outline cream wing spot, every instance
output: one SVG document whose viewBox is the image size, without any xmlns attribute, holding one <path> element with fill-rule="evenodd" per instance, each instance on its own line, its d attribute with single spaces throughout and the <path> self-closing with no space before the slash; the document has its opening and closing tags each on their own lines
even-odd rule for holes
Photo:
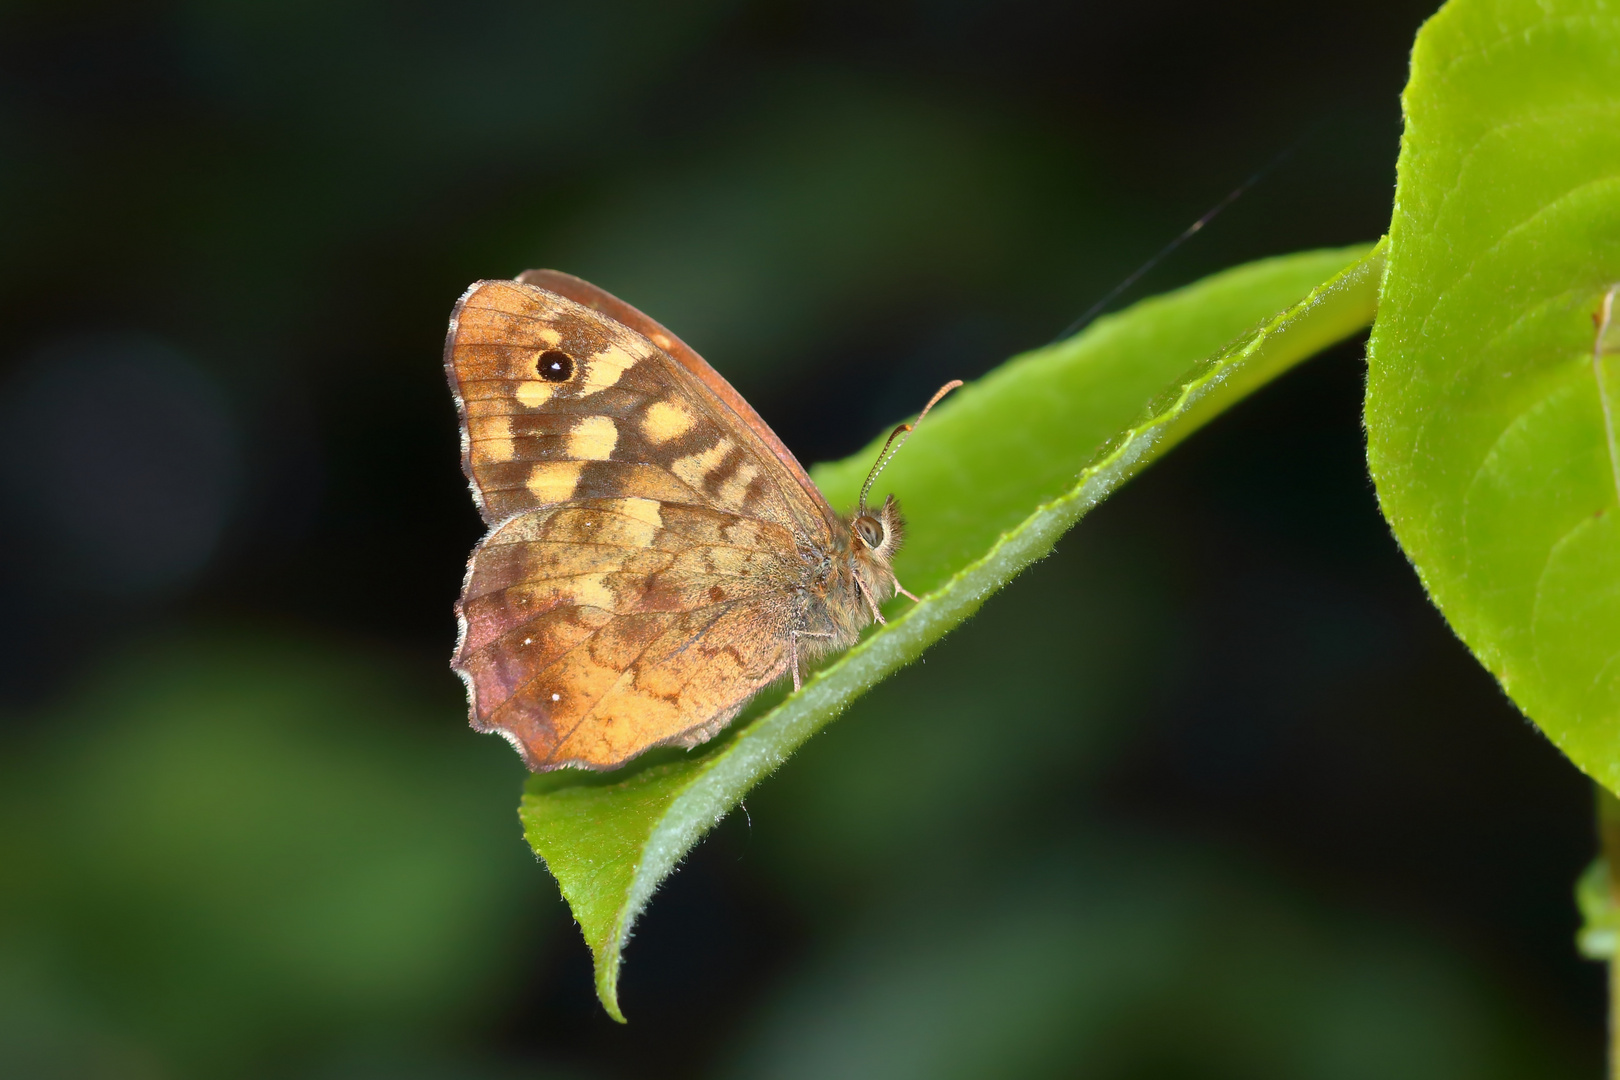
<svg viewBox="0 0 1620 1080">
<path fill-rule="evenodd" d="M 618 344 L 611 344 L 586 359 L 579 396 L 584 397 L 615 385 L 626 370 L 642 359 Z"/>
<path fill-rule="evenodd" d="M 643 498 L 628 498 L 608 501 L 604 506 L 616 515 L 614 535 L 620 541 L 634 546 L 649 547 L 663 525 L 660 504 L 655 500 Z"/>
<path fill-rule="evenodd" d="M 468 417 L 468 428 L 470 441 L 478 446 L 478 453 L 492 462 L 508 462 L 514 459 L 515 453 L 510 415 L 492 415 L 479 417 Z"/>
<path fill-rule="evenodd" d="M 656 401 L 648 407 L 641 421 L 641 431 L 648 441 L 657 445 L 679 438 L 693 426 L 695 420 L 691 413 L 678 403 L 667 401 Z"/>
<path fill-rule="evenodd" d="M 567 437 L 566 447 L 568 456 L 575 459 L 593 461 L 604 461 L 609 460 L 618 440 L 618 429 L 612 417 L 598 415 L 585 417 L 576 422 Z"/>
<path fill-rule="evenodd" d="M 759 475 L 758 469 L 754 464 L 744 461 L 733 473 L 720 488 L 719 498 L 723 505 L 740 506 L 745 498 L 748 488 Z"/>
<path fill-rule="evenodd" d="M 702 491 L 708 476 L 716 470 L 734 445 L 729 438 L 722 438 L 706 450 L 676 459 L 671 466 L 671 471 L 680 479 L 696 490 Z"/>
<path fill-rule="evenodd" d="M 661 528 L 663 524 L 660 504 L 657 500 L 645 498 L 628 498 L 615 501 L 615 509 L 624 514 L 657 528 Z"/>
<path fill-rule="evenodd" d="M 542 462 L 534 465 L 526 482 L 527 489 L 541 503 L 562 502 L 572 497 L 584 465 L 580 460 L 559 462 Z"/>
<path fill-rule="evenodd" d="M 558 384 L 537 380 L 527 380 L 518 384 L 515 395 L 520 404 L 531 409 L 541 407 L 550 400 Z"/>
<path fill-rule="evenodd" d="M 605 573 L 580 576 L 569 583 L 568 592 L 571 600 L 578 605 L 597 608 L 608 611 L 615 611 L 616 597 L 614 592 L 607 582 Z"/>
</svg>

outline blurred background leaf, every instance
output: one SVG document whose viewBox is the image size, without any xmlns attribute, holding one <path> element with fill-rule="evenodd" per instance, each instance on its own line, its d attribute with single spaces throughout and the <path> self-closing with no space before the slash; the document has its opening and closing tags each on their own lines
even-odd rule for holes
<svg viewBox="0 0 1620 1080">
<path fill-rule="evenodd" d="M 493 1004 L 513 977 L 513 960 L 534 947 L 541 928 L 527 915 L 542 894 L 499 793 L 524 770 L 416 717 L 455 714 L 441 687 L 355 648 L 224 631 L 151 644 L 105 662 L 66 702 L 35 718 L 38 730 L 7 756 L 0 797 L 9 881 L 0 938 L 10 974 L 6 997 L 39 1008 L 56 994 L 73 994 L 50 1024 L 18 1022 L 1 1048 L 13 1076 L 74 1069 L 85 1054 L 146 1056 L 200 1075 L 238 1074 L 313 1042 L 396 1057 L 404 1045 L 429 1050 Z"/>
<path fill-rule="evenodd" d="M 758 1032 L 745 1042 L 723 1075 L 742 1077 L 951 1077 L 1068 1075 L 1078 1061 L 1092 1074 L 1304 1078 L 1461 1078 L 1580 1075 L 1561 1049 L 1542 1042 L 1451 956 L 1393 926 L 1366 925 L 1349 913 L 1313 910 L 1257 866 L 1233 865 L 1218 853 L 1147 831 L 1104 829 L 1070 849 L 1010 863 L 995 881 L 953 889 L 952 899 L 918 911 L 881 905 L 850 931 L 840 949 L 812 961 L 800 979 L 766 1005 Z"/>
<path fill-rule="evenodd" d="M 671 326 L 737 384 L 803 461 L 844 459 L 940 386 L 1043 343 L 1251 172 L 1310 131 L 1291 158 L 1121 302 L 1260 257 L 1363 241 L 1387 230 L 1408 52 L 1433 0 L 1352 5 L 1052 2 L 600 4 L 22 0 L 0 10 L 0 507 L 0 681 L 6 854 L 0 877 L 0 1072 L 64 1077 L 699 1076 L 862 1042 L 827 1010 L 862 993 L 866 942 L 941 953 L 933 967 L 873 958 L 936 990 L 907 1021 L 884 1019 L 896 1071 L 925 1069 L 955 1033 L 944 999 L 1054 985 L 1069 1008 L 981 1034 L 990 1054 L 1014 1031 L 1032 1048 L 1003 1074 L 1270 1075 L 1330 1043 L 1267 1020 L 1268 1011 L 1390 996 L 1404 1011 L 1344 1009 L 1370 1060 L 1457 1063 L 1500 1051 L 1531 1075 L 1596 1074 L 1603 1043 L 1602 970 L 1576 957 L 1570 884 L 1592 850 L 1589 792 L 1437 619 L 1378 514 L 1363 462 L 1359 344 L 1317 359 L 1222 418 L 1125 489 L 935 651 L 873 692 L 691 853 L 638 927 L 621 1028 L 595 1005 L 588 957 L 510 810 L 521 770 L 506 744 L 471 734 L 448 660 L 463 562 L 478 534 L 438 360 L 448 310 L 469 281 L 547 264 L 589 276 Z M 1123 1006 L 1194 1018 L 1209 985 L 1246 986 L 1227 1015 L 1243 1046 L 1218 1058 L 1166 1061 L 1160 1028 L 1089 1011 L 1125 965 L 1084 967 L 1099 940 L 1185 940 L 1188 925 L 1234 941 L 1265 976 L 1221 982 L 1175 948 L 1160 947 Z M 1050 930 L 1064 908 L 1075 917 L 1046 953 L 995 944 Z M 1256 933 L 1251 909 L 1297 931 Z"/>
</svg>

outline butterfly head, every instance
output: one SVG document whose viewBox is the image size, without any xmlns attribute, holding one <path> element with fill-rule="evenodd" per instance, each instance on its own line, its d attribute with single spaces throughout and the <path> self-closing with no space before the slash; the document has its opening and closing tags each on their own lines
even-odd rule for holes
<svg viewBox="0 0 1620 1080">
<path fill-rule="evenodd" d="M 852 569 L 877 621 L 883 621 L 877 606 L 902 591 L 891 568 L 892 560 L 902 541 L 904 528 L 897 501 L 891 493 L 876 511 L 868 507 L 867 499 L 875 480 L 933 406 L 950 391 L 962 385 L 961 380 L 952 380 L 940 389 L 925 406 L 915 422 L 899 425 L 890 435 L 861 488 L 857 508 L 850 520 Z"/>
<path fill-rule="evenodd" d="M 873 610 L 896 594 L 897 585 L 891 562 L 903 539 L 904 525 L 895 496 L 889 495 L 879 508 L 857 510 L 849 520 L 850 532 L 849 569 L 857 581 L 860 590 Z"/>
<path fill-rule="evenodd" d="M 857 558 L 874 562 L 886 569 L 903 540 L 904 525 L 895 496 L 889 495 L 879 509 L 858 511 L 851 519 L 851 528 L 854 538 L 853 550 Z"/>
</svg>

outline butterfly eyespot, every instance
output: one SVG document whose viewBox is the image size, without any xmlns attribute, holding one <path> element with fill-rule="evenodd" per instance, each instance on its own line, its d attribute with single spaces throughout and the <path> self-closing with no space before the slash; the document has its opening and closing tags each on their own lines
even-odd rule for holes
<svg viewBox="0 0 1620 1080">
<path fill-rule="evenodd" d="M 881 523 L 872 517 L 863 515 L 854 521 L 854 528 L 858 536 L 867 547 L 874 550 L 880 547 L 884 538 L 884 531 Z"/>
<path fill-rule="evenodd" d="M 537 370 L 543 380 L 549 382 L 566 382 L 571 378 L 575 370 L 574 359 L 566 353 L 558 350 L 548 350 L 540 354 L 537 363 Z"/>
</svg>

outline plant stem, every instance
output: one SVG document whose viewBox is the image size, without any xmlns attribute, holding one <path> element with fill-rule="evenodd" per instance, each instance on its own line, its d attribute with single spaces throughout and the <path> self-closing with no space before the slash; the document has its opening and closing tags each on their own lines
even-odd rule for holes
<svg viewBox="0 0 1620 1080">
<path fill-rule="evenodd" d="M 1598 797 L 1598 820 L 1601 848 L 1609 870 L 1609 889 L 1611 906 L 1620 904 L 1620 801 L 1603 786 L 1594 784 Z M 1611 955 L 1609 962 L 1609 1075 L 1612 1080 L 1620 1080 L 1620 1017 L 1620 955 Z"/>
</svg>

